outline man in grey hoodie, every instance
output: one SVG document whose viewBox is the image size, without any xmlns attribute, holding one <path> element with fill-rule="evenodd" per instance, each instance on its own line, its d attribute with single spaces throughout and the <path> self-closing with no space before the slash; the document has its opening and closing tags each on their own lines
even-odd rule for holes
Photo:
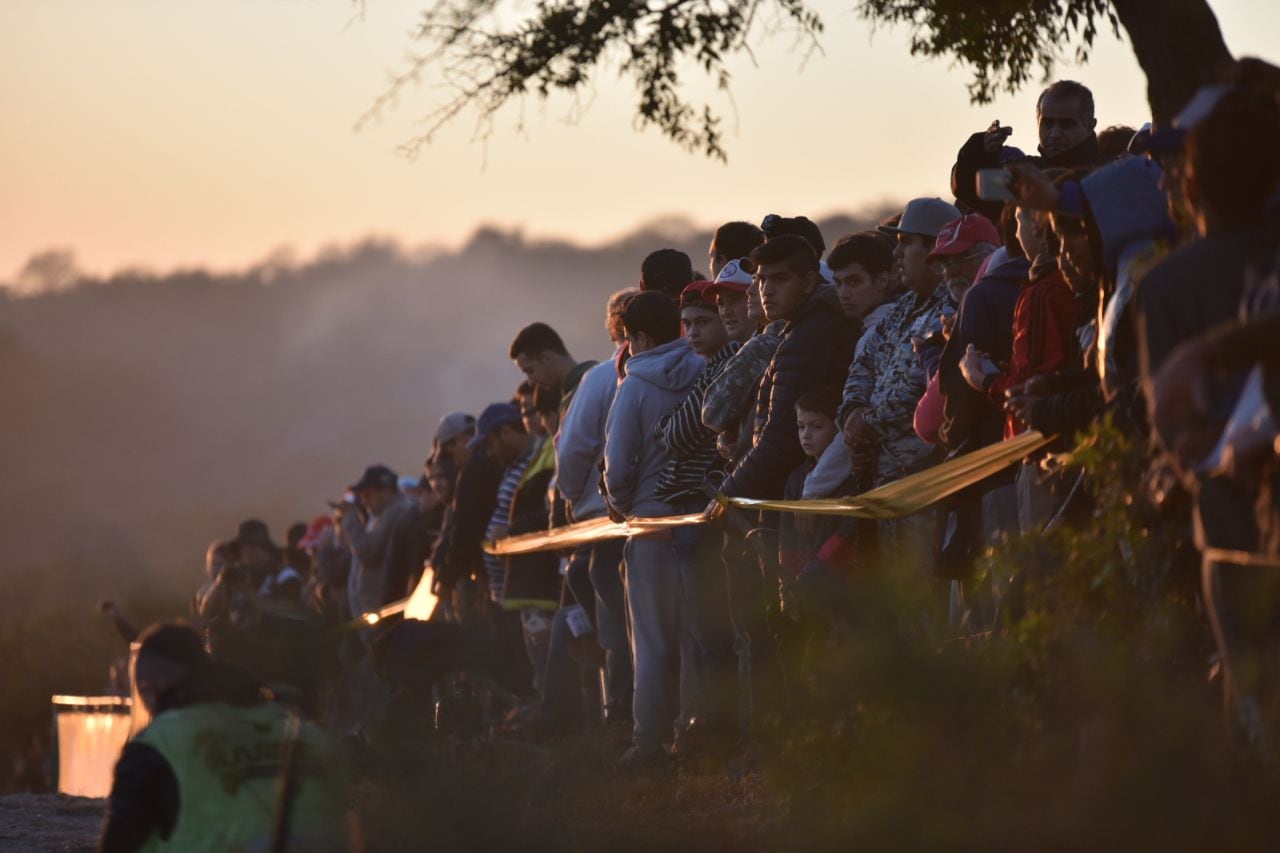
<svg viewBox="0 0 1280 853">
<path fill-rule="evenodd" d="M 659 477 L 667 463 L 666 450 L 657 437 L 660 421 L 685 398 L 706 364 L 680 335 L 680 313 L 676 301 L 662 293 L 643 292 L 628 303 L 621 316 L 631 355 L 625 366 L 626 374 L 619 386 L 606 423 L 604 482 L 612 513 L 628 517 L 660 517 L 672 513 L 672 505 L 654 496 Z M 635 672 L 633 745 L 619 762 L 625 770 L 662 760 L 662 744 L 676 720 L 679 661 L 681 588 L 671 533 L 629 538 L 625 549 L 626 585 Z"/>
</svg>

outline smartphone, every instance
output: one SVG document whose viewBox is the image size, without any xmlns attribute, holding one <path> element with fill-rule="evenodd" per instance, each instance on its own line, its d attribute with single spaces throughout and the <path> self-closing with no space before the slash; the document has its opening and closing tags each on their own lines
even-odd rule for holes
<svg viewBox="0 0 1280 853">
<path fill-rule="evenodd" d="M 976 175 L 976 192 L 979 199 L 986 201 L 1012 201 L 1016 199 L 1012 188 L 1013 174 L 1004 168 L 988 168 L 977 170 Z"/>
</svg>

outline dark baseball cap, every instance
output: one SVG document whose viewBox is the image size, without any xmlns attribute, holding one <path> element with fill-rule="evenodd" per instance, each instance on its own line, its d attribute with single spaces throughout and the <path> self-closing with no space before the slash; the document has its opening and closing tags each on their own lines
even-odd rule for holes
<svg viewBox="0 0 1280 853">
<path fill-rule="evenodd" d="M 503 425 L 512 425 L 521 424 L 522 420 L 519 408 L 511 403 L 493 403 L 482 412 L 476 424 L 476 435 L 468 444 L 469 449 L 475 450 L 480 447 L 491 433 Z"/>
<path fill-rule="evenodd" d="M 350 491 L 356 492 L 367 489 L 382 488 L 394 490 L 398 488 L 399 480 L 398 475 L 385 465 L 370 465 L 363 473 L 359 480 L 354 484 L 348 487 Z"/>
</svg>

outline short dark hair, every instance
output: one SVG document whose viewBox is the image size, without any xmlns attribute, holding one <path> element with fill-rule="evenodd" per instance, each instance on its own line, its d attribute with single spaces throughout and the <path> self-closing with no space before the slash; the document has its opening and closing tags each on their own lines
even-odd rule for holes
<svg viewBox="0 0 1280 853">
<path fill-rule="evenodd" d="M 547 324 L 540 322 L 535 322 L 525 327 L 518 332 L 509 349 L 509 359 L 514 360 L 521 355 L 531 358 L 547 352 L 559 355 L 569 355 L 561 337 Z"/>
<path fill-rule="evenodd" d="M 1080 106 L 1082 115 L 1088 119 L 1094 118 L 1095 110 L 1093 95 L 1090 89 L 1077 81 L 1067 80 L 1060 80 L 1053 83 L 1041 92 L 1036 103 L 1036 115 L 1038 119 L 1041 114 L 1043 101 L 1048 98 L 1058 99 L 1067 98 L 1075 98 Z"/>
<path fill-rule="evenodd" d="M 1128 147 L 1137 131 L 1131 127 L 1123 125 L 1112 125 L 1097 133 L 1098 144 L 1100 157 L 1105 160 L 1113 160 L 1128 153 Z"/>
<path fill-rule="evenodd" d="M 756 225 L 743 221 L 735 221 L 722 224 L 716 230 L 712 239 L 718 254 L 732 260 L 737 260 L 748 256 L 750 252 L 765 240 L 764 232 Z"/>
<path fill-rule="evenodd" d="M 751 252 L 750 259 L 757 269 L 767 263 L 786 263 L 794 270 L 801 273 L 819 272 L 818 258 L 811 244 L 804 238 L 792 233 L 767 240 Z"/>
<path fill-rule="evenodd" d="M 1001 209 L 1001 213 L 997 225 L 1002 239 L 1002 243 L 1008 257 L 1012 259 L 1025 258 L 1025 253 L 1017 236 L 1017 212 L 1018 206 L 1016 202 L 1011 201 L 1005 203 Z"/>
<path fill-rule="evenodd" d="M 803 393 L 796 399 L 795 409 L 822 414 L 836 421 L 839 407 L 841 403 L 841 392 L 833 386 L 823 386 Z"/>
<path fill-rule="evenodd" d="M 632 335 L 644 333 L 657 344 L 663 344 L 674 340 L 680 336 L 681 328 L 680 310 L 675 299 L 663 292 L 657 291 L 644 291 L 633 298 L 626 304 L 622 314 L 622 323 L 627 332 Z"/>
<path fill-rule="evenodd" d="M 1261 217 L 1280 180 L 1280 108 L 1274 99 L 1243 91 L 1233 91 L 1224 96 L 1207 117 L 1190 130 L 1185 143 L 1186 157 L 1201 197 L 1236 225 L 1250 223 Z"/>
<path fill-rule="evenodd" d="M 534 387 L 533 383 L 526 379 L 520 382 L 512 399 L 512 403 L 518 407 L 520 407 L 522 401 L 528 400 L 532 402 Z"/>
<path fill-rule="evenodd" d="M 659 291 L 677 299 L 684 288 L 694 280 L 692 262 L 685 253 L 673 248 L 663 248 L 650 253 L 642 262 L 639 285 L 640 291 Z"/>
<path fill-rule="evenodd" d="M 762 227 L 766 240 L 771 240 L 786 235 L 796 235 L 806 240 L 820 259 L 825 251 L 826 246 L 820 230 L 814 222 L 804 216 L 794 217 L 781 217 L 775 214 L 771 214 L 763 220 Z"/>
<path fill-rule="evenodd" d="M 208 659 L 200 636 L 189 624 L 179 621 L 154 624 L 144 630 L 138 637 L 140 656 L 144 654 L 155 656 L 186 667 L 195 667 Z"/>
<path fill-rule="evenodd" d="M 857 263 L 873 276 L 886 272 L 891 268 L 893 261 L 893 252 L 875 232 L 859 232 L 841 238 L 832 249 L 828 257 L 828 265 L 833 271 L 847 266 L 853 263 Z"/>
</svg>

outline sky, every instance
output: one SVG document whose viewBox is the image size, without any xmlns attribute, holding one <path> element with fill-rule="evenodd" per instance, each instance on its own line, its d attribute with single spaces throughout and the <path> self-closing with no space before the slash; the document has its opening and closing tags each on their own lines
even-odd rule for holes
<svg viewBox="0 0 1280 853">
<path fill-rule="evenodd" d="M 3 0 L 0 21 L 0 281 L 12 280 L 32 253 L 57 247 L 73 250 L 82 269 L 98 275 L 123 268 L 239 268 L 286 249 L 300 256 L 374 235 L 413 245 L 456 247 L 483 224 L 590 244 L 607 241 L 656 218 L 677 215 L 704 225 L 773 213 L 816 216 L 919 195 L 947 195 L 950 163 L 965 137 L 996 119 L 1015 128 L 1011 143 L 1033 151 L 1035 87 L 978 108 L 968 103 L 965 68 L 909 55 L 905 30 L 869 27 L 845 2 L 814 1 L 827 23 L 822 52 L 805 61 L 793 35 L 756 32 L 752 40 L 755 62 L 740 56 L 731 63 L 733 100 L 711 95 L 728 120 L 727 165 L 677 148 L 654 129 L 635 128 L 633 88 L 611 71 L 597 75 L 585 114 L 571 120 L 574 104 L 560 99 L 501 112 L 488 144 L 477 143 L 470 115 L 448 127 L 414 162 L 397 155 L 396 146 L 420 131 L 420 120 L 445 95 L 429 76 L 371 126 L 353 128 L 413 46 L 409 33 L 430 0 L 45 0 Z M 1086 66 L 1062 63 L 1057 76 L 1077 78 L 1095 90 L 1100 126 L 1146 121 L 1145 81 L 1127 45 L 1106 33 Z M 1232 53 L 1280 60 L 1280 12 L 1272 0 L 1218 0 L 1212 3 Z"/>
</svg>

